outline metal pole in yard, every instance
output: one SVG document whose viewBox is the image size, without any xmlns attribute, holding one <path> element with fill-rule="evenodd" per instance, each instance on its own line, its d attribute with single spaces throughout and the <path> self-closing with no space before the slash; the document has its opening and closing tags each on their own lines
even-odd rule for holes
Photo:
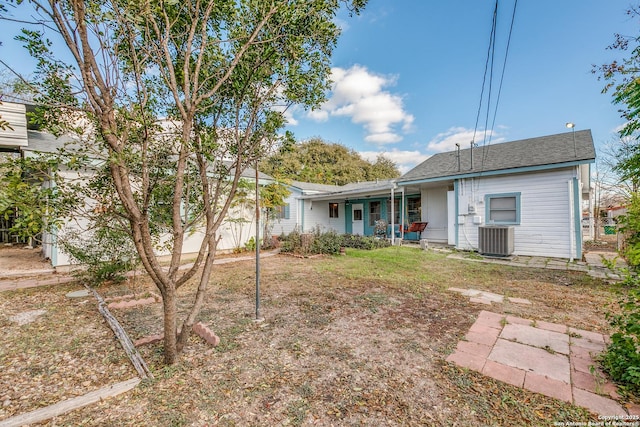
<svg viewBox="0 0 640 427">
<path fill-rule="evenodd" d="M 259 186 L 259 182 L 258 161 L 256 158 L 255 169 L 255 201 L 256 199 L 255 208 L 256 226 L 255 239 L 256 261 L 256 280 L 255 287 L 256 285 L 255 296 L 255 321 L 261 321 L 260 308 L 260 209 Z"/>
</svg>

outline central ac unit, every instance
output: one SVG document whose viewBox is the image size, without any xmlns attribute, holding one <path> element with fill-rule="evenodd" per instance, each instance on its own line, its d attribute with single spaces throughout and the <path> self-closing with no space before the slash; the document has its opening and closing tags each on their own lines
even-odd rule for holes
<svg viewBox="0 0 640 427">
<path fill-rule="evenodd" d="M 514 250 L 514 227 L 510 226 L 481 226 L 479 229 L 478 241 L 479 253 L 485 255 L 506 257 L 512 254 Z"/>
</svg>

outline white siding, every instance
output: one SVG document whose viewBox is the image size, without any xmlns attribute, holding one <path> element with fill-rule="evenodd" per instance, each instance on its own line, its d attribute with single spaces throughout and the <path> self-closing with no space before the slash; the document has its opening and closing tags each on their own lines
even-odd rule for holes
<svg viewBox="0 0 640 427">
<path fill-rule="evenodd" d="M 314 231 L 318 226 L 321 231 L 334 231 L 340 234 L 345 233 L 345 208 L 344 203 L 339 203 L 338 210 L 339 214 L 338 218 L 329 218 L 329 201 L 316 201 L 304 200 L 303 218 L 304 232 L 309 232 Z"/>
<path fill-rule="evenodd" d="M 11 147 L 24 147 L 28 145 L 26 112 L 25 105 L 5 102 L 0 105 L 0 115 L 2 119 L 10 124 L 11 128 L 0 129 L 0 146 Z"/>
<path fill-rule="evenodd" d="M 480 216 L 481 225 L 486 224 L 486 216 L 484 199 L 486 194 L 513 193 L 520 192 L 520 224 L 514 226 L 514 255 L 520 255 L 571 258 L 576 255 L 572 251 L 571 241 L 574 237 L 572 233 L 570 199 L 568 182 L 576 177 L 576 170 L 572 168 L 553 171 L 513 175 L 502 177 L 486 177 L 462 180 L 458 189 L 459 214 L 464 218 L 464 224 L 459 224 L 458 237 L 458 248 L 472 250 L 478 249 L 478 224 L 474 224 L 474 216 Z M 466 206 L 475 206 L 476 212 L 470 213 Z"/>
<path fill-rule="evenodd" d="M 221 238 L 218 243 L 217 250 L 226 251 L 239 247 L 243 248 L 250 239 L 255 236 L 255 212 L 253 208 L 245 209 L 235 208 L 228 213 L 227 218 L 234 218 L 241 217 L 249 221 L 239 226 L 232 225 L 227 222 L 223 222 L 218 230 L 218 234 Z M 43 253 L 50 258 L 54 267 L 61 266 L 67 266 L 72 264 L 70 256 L 65 253 L 60 242 L 67 232 L 88 230 L 90 224 L 88 218 L 82 215 L 71 218 L 67 218 L 63 221 L 63 225 L 56 235 L 43 232 Z M 182 255 L 197 253 L 204 237 L 204 233 L 201 228 L 185 234 Z M 72 180 L 85 179 L 83 174 L 67 171 L 59 171 L 60 176 L 66 180 Z M 91 210 L 100 204 L 95 200 L 87 198 L 85 202 L 85 208 Z M 171 253 L 165 249 L 157 249 L 156 254 L 160 256 L 166 256 Z M 162 242 L 168 242 L 171 238 L 170 233 L 160 237 L 161 244 L 158 246 L 163 246 Z"/>
<path fill-rule="evenodd" d="M 286 218 L 275 220 L 272 231 L 273 235 L 289 234 L 297 228 L 300 229 L 302 225 L 302 219 L 300 206 L 303 202 L 298 198 L 301 196 L 301 192 L 294 189 L 290 188 L 291 194 L 284 200 L 289 206 L 289 217 L 287 220 Z"/>
</svg>

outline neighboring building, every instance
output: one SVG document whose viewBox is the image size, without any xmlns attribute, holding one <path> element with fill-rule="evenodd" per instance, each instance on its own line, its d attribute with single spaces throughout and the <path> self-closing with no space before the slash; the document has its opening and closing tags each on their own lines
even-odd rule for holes
<svg viewBox="0 0 640 427">
<path fill-rule="evenodd" d="M 0 154 L 29 157 L 41 153 L 55 153 L 66 144 L 73 143 L 73 139 L 66 137 L 57 138 L 48 133 L 29 128 L 26 118 L 27 105 L 4 102 L 0 107 L 0 116 L 9 123 L 13 129 L 0 130 Z M 218 250 L 225 251 L 243 247 L 246 242 L 255 237 L 255 205 L 251 202 L 243 206 L 239 205 L 235 209 L 231 209 L 228 216 L 218 229 L 219 242 Z M 88 217 L 78 217 L 65 219 L 62 229 L 42 233 L 41 239 L 43 255 L 50 260 L 53 267 L 71 265 L 71 259 L 64 251 L 60 244 L 60 238 L 64 238 L 65 232 L 71 230 L 82 231 L 87 229 Z M 204 234 L 198 230 L 194 230 L 185 236 L 183 253 L 197 253 Z M 91 172 L 80 172 L 61 169 L 56 172 L 63 178 L 70 179 L 76 179 L 88 176 Z M 242 173 L 242 179 L 255 183 L 255 170 L 249 168 Z M 258 173 L 259 184 L 263 185 L 273 182 L 272 178 L 266 174 Z M 89 210 L 100 209 L 100 203 L 95 200 L 86 200 L 86 205 Z M 0 230 L 0 237 L 11 239 L 8 231 Z M 247 198 L 256 199 L 252 190 Z M 157 253 L 161 255 L 168 255 L 167 251 Z M 54 185 L 50 181 L 43 185 Z"/>
</svg>

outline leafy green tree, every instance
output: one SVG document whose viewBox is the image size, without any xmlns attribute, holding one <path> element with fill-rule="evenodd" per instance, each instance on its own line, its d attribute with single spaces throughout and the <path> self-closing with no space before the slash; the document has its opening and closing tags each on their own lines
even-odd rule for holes
<svg viewBox="0 0 640 427">
<path fill-rule="evenodd" d="M 51 172 L 55 167 L 55 160 L 41 157 L 30 157 L 24 158 L 7 156 L 0 158 L 0 215 L 7 219 L 13 216 L 13 225 L 9 232 L 26 239 L 36 239 L 39 234 L 56 226 L 59 219 L 58 210 L 59 196 L 52 185 L 55 179 Z"/>
<path fill-rule="evenodd" d="M 368 180 L 382 179 L 395 178 L 400 176 L 400 173 L 395 162 L 381 154 L 378 154 L 376 161 L 372 164 L 368 170 Z"/>
<path fill-rule="evenodd" d="M 87 175 L 84 190 L 101 198 L 107 214 L 124 219 L 141 262 L 163 296 L 165 363 L 173 364 L 184 347 L 201 308 L 213 270 L 219 229 L 237 192 L 242 172 L 280 143 L 280 130 L 285 122 L 281 109 L 296 104 L 311 108 L 323 102 L 329 85 L 330 56 L 340 34 L 334 18 L 343 3 L 357 13 L 367 0 L 277 1 L 249 0 L 225 0 L 205 2 L 139 2 L 127 0 L 86 1 L 80 0 L 20 2 L 19 7 L 34 7 L 42 20 L 19 36 L 30 54 L 39 61 L 31 86 L 35 87 L 39 121 L 54 133 L 75 132 L 78 141 L 75 167 L 82 169 L 82 160 L 91 161 L 86 168 L 101 164 L 108 174 Z M 186 270 L 179 269 L 185 239 L 196 228 L 205 232 L 194 266 Z M 198 285 L 192 304 L 178 328 L 177 290 L 193 278 Z M 172 251 L 168 269 L 160 264 L 156 249 L 160 242 Z M 10 18 L 8 8 L 0 8 L 0 17 Z M 56 38 L 46 36 L 53 29 Z M 61 46 L 51 40 L 63 40 Z M 171 236 L 162 242 L 162 234 Z"/>
<path fill-rule="evenodd" d="M 640 286 L 640 281 L 637 274 L 640 264 L 640 195 L 638 191 L 640 172 L 640 146 L 637 141 L 640 134 L 640 38 L 617 34 L 614 44 L 609 48 L 630 54 L 620 62 L 616 61 L 593 69 L 607 82 L 602 92 L 612 91 L 613 102 L 620 106 L 621 116 L 628 121 L 620 131 L 621 147 L 613 154 L 616 161 L 612 169 L 619 174 L 621 182 L 628 184 L 627 214 L 621 220 L 623 233 L 626 237 L 626 243 L 623 251 L 630 268 L 625 275 L 625 294 L 619 301 L 620 309 L 618 313 L 608 316 L 614 332 L 611 336 L 611 341 L 602 357 L 602 365 L 615 381 L 622 385 L 622 389 L 632 393 L 640 393 Z M 640 17 L 640 9 L 632 7 L 627 11 L 630 17 Z"/>
<path fill-rule="evenodd" d="M 340 144 L 326 142 L 319 138 L 315 138 L 308 141 L 288 146 L 271 156 L 261 163 L 261 170 L 271 175 L 297 181 L 335 185 L 342 185 L 355 182 L 394 178 L 400 175 L 396 165 L 389 159 L 380 154 L 375 163 L 371 163 L 362 158 L 357 152 Z"/>
<path fill-rule="evenodd" d="M 640 267 L 640 193 L 635 192 L 631 197 L 627 204 L 627 210 L 621 221 L 622 225 L 621 230 L 625 235 L 625 247 L 623 250 L 625 256 L 630 266 L 637 271 Z"/>
<path fill-rule="evenodd" d="M 640 176 L 640 147 L 638 143 L 638 137 L 640 133 L 640 37 L 616 34 L 614 43 L 610 45 L 609 49 L 629 54 L 620 61 L 604 64 L 593 68 L 593 72 L 597 74 L 599 78 L 606 82 L 603 93 L 612 92 L 613 102 L 620 107 L 620 112 L 626 123 L 619 132 L 623 145 L 617 155 L 619 161 L 615 168 L 620 174 L 623 180 L 631 180 L 637 192 L 638 185 L 638 176 Z M 640 10 L 637 6 L 633 6 L 628 9 L 627 14 L 630 18 L 640 18 Z"/>
</svg>

